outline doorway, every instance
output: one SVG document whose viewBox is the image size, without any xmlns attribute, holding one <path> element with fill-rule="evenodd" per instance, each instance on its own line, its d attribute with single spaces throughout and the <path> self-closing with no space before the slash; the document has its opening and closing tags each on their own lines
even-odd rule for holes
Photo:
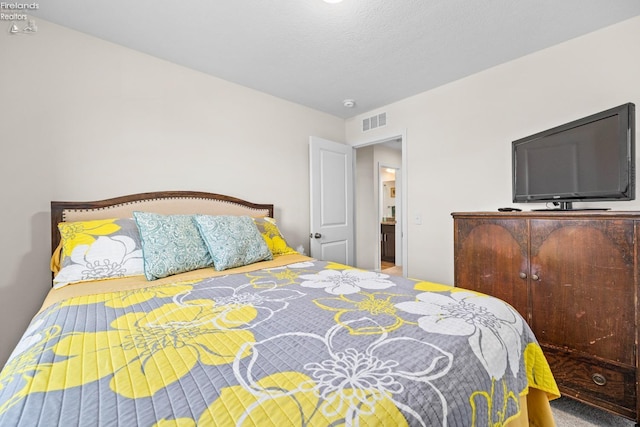
<svg viewBox="0 0 640 427">
<path fill-rule="evenodd" d="M 401 200 L 401 191 L 397 191 L 397 187 L 400 182 L 400 168 L 394 165 L 379 163 L 378 168 L 378 215 L 380 226 L 380 271 L 394 275 L 402 275 L 402 256 L 400 232 L 396 230 L 401 222 L 399 205 Z"/>
<path fill-rule="evenodd" d="M 406 208 L 406 179 L 402 178 L 406 176 L 406 137 L 403 134 L 383 139 L 355 145 L 355 163 L 356 267 L 381 271 L 383 266 L 383 254 L 388 260 L 392 246 L 394 251 L 393 266 L 396 274 L 407 275 Z M 388 168 L 394 171 L 393 188 L 388 181 L 385 174 Z"/>
</svg>

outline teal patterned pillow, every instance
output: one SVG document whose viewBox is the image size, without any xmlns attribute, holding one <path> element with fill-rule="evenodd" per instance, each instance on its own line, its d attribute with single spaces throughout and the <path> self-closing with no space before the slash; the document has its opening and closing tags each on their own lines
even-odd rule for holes
<svg viewBox="0 0 640 427">
<path fill-rule="evenodd" d="M 143 212 L 133 212 L 139 230 L 144 260 L 144 270 L 147 280 L 153 280 L 184 272 L 213 266 L 211 257 L 194 221 L 193 215 L 166 215 Z"/>
<path fill-rule="evenodd" d="M 250 264 L 260 261 L 273 259 L 272 254 L 252 219 L 248 216 L 223 216 L 195 215 L 195 221 L 208 248 L 214 264 L 214 268 L 219 271 Z"/>
</svg>

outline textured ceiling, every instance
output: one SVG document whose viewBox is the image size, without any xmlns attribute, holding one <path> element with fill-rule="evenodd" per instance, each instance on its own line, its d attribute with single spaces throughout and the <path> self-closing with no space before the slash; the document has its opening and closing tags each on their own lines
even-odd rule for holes
<svg viewBox="0 0 640 427">
<path fill-rule="evenodd" d="M 52 0 L 39 3 L 40 8 L 33 15 L 73 29 L 340 117 L 347 118 L 382 106 L 640 14 L 640 0 L 346 0 L 338 4 L 328 4 L 321 0 Z M 356 99 L 356 108 L 344 108 L 343 99 Z"/>
</svg>

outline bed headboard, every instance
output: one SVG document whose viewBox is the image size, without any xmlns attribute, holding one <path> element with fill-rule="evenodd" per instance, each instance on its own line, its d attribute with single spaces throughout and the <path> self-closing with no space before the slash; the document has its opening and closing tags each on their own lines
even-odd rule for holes
<svg viewBox="0 0 640 427">
<path fill-rule="evenodd" d="M 115 218 L 132 218 L 134 211 L 144 211 L 165 214 L 188 214 L 229 215 L 246 215 L 254 217 L 274 216 L 274 204 L 261 204 L 253 203 L 230 196 L 206 192 L 188 191 L 164 191 L 133 194 L 104 200 L 79 202 L 67 201 L 51 201 L 51 237 L 52 253 L 54 253 L 60 242 L 60 235 L 58 229 L 58 223 L 65 222 Z"/>
</svg>

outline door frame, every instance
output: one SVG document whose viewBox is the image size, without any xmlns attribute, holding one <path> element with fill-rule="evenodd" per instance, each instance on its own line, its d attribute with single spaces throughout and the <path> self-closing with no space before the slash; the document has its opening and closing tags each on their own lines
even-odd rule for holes
<svg viewBox="0 0 640 427">
<path fill-rule="evenodd" d="M 357 149 L 372 145 L 388 142 L 395 140 L 401 140 L 401 171 L 400 169 L 401 183 L 400 187 L 401 195 L 401 211 L 400 215 L 401 223 L 402 254 L 401 252 L 402 272 L 403 276 L 408 276 L 408 205 L 408 192 L 407 165 L 408 161 L 407 148 L 407 133 L 405 128 L 401 131 L 395 131 L 383 136 L 366 138 L 350 145 L 355 149 L 354 156 L 354 162 L 357 155 Z M 379 242 L 381 233 L 379 223 L 376 231 Z M 377 256 L 378 270 L 380 266 L 380 256 Z M 376 217 L 380 216 L 377 211 Z M 359 238 L 356 233 L 355 239 Z M 378 255 L 380 252 L 380 248 L 378 248 Z"/>
</svg>

